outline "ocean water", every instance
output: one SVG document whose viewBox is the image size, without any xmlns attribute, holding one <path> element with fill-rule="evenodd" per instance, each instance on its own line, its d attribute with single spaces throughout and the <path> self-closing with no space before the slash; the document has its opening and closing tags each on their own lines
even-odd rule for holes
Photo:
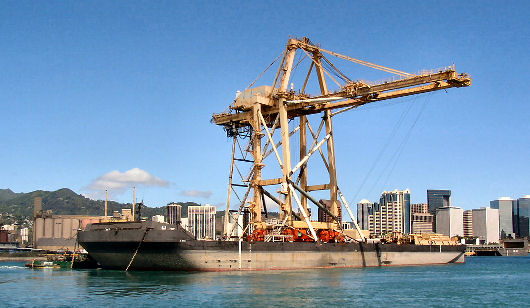
<svg viewBox="0 0 530 308">
<path fill-rule="evenodd" d="M 262 307 L 280 306 L 293 307 L 355 306 L 366 307 L 476 307 L 480 306 L 497 307 L 530 307 L 530 257 L 469 257 L 464 264 L 432 266 L 394 267 L 355 269 L 331 269 L 284 271 L 209 273 L 149 272 L 131 272 L 100 270 L 36 270 L 24 268 L 24 264 L 19 262 L 0 262 L 0 307 L 42 307 L 46 306 L 63 307 L 140 306 L 163 307 Z"/>
</svg>

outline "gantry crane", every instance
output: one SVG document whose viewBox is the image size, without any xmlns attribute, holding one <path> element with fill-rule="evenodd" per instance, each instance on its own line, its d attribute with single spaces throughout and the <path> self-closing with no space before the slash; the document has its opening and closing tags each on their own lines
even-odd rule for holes
<svg viewBox="0 0 530 308">
<path fill-rule="evenodd" d="M 338 185 L 332 119 L 334 115 L 369 103 L 450 88 L 471 86 L 471 78 L 465 74 L 458 74 L 453 66 L 439 70 L 412 74 L 346 56 L 320 47 L 306 39 L 290 38 L 288 42 L 272 86 L 264 86 L 249 88 L 238 95 L 227 111 L 213 115 L 212 122 L 225 128 L 229 137 L 233 137 L 232 159 L 229 183 L 224 235 L 228 238 L 232 237 L 235 228 L 228 228 L 231 197 L 235 187 L 242 187 L 246 189 L 243 199 L 238 195 L 240 206 L 236 216 L 240 216 L 246 207 L 250 213 L 250 222 L 245 232 L 250 240 L 263 240 L 271 229 L 262 218 L 266 195 L 280 206 L 280 227 L 294 235 L 295 240 L 320 241 L 337 241 L 341 236 L 340 199 L 346 208 L 361 237 L 364 238 L 357 225 L 356 219 Z M 351 80 L 329 61 L 326 54 L 399 76 L 393 80 L 377 83 Z M 304 58 L 310 59 L 311 63 L 302 87 L 298 92 L 288 89 L 293 69 L 295 56 L 299 50 Z M 318 151 L 321 156 L 330 182 L 308 185 L 308 159 Z M 280 167 L 277 177 L 262 179 L 263 172 L 268 166 L 264 162 L 273 153 Z M 326 221 L 312 221 L 308 209 L 308 199 L 333 219 Z M 321 93 L 312 95 L 304 93 L 314 69 Z M 314 191 L 329 191 L 328 202 L 317 201 L 310 193 Z M 307 119 L 310 114 L 322 114 L 322 119 L 316 131 Z M 237 161 L 252 164 L 248 176 L 243 176 L 237 166 Z M 297 156 L 292 150 L 290 141 L 297 133 L 299 138 L 297 142 L 299 156 L 296 163 L 292 160 Z M 234 166 L 241 177 L 243 183 L 233 183 Z M 338 90 L 330 91 L 327 83 L 329 78 L 339 86 Z M 299 123 L 293 130 L 289 131 L 289 120 Z M 278 128 L 282 135 L 275 140 L 274 135 Z M 276 194 L 269 189 L 273 186 L 280 187 Z M 293 200 L 298 206 L 299 212 L 293 211 Z M 242 147 L 240 140 L 248 140 L 246 147 Z M 325 126 L 325 136 L 319 140 L 321 132 Z M 235 158 L 239 148 L 242 158 Z M 251 153 L 251 159 L 245 156 L 246 151 Z M 325 143 L 327 148 L 326 154 L 322 148 Z"/>
</svg>

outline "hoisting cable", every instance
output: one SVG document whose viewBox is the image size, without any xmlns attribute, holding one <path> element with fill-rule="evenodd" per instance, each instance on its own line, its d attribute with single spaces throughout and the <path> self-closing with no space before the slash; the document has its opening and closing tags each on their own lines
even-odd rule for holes
<svg viewBox="0 0 530 308">
<path fill-rule="evenodd" d="M 266 69 L 244 90 L 251 88 L 262 76 L 279 58 L 283 56 L 284 53 L 282 52 Z"/>
<path fill-rule="evenodd" d="M 426 108 L 427 102 L 428 101 L 424 100 L 420 110 L 413 123 L 409 129 L 405 137 L 402 141 L 395 156 L 396 156 L 389 173 L 383 183 L 385 186 L 387 182 L 396 166 L 399 159 L 402 154 L 405 147 L 405 146 L 410 138 L 412 131 Z"/>
<path fill-rule="evenodd" d="M 399 119 L 394 126 L 390 135 L 385 144 L 381 149 L 378 154 L 376 158 L 373 162 L 369 170 L 366 174 L 353 199 L 351 200 L 357 200 L 357 198 L 362 189 L 366 183 L 371 174 L 374 170 L 377 164 L 381 158 L 384 152 L 388 147 L 388 146 L 392 140 L 403 121 L 406 115 L 410 110 L 410 105 L 409 108 L 405 109 L 402 113 Z"/>
</svg>

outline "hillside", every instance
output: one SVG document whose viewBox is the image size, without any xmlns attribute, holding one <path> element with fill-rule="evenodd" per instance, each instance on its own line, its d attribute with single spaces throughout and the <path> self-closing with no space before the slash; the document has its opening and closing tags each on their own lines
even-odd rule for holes
<svg viewBox="0 0 530 308">
<path fill-rule="evenodd" d="M 10 214 L 17 217 L 23 218 L 32 219 L 33 215 L 34 197 L 39 196 L 43 198 L 43 210 L 52 210 L 54 214 L 87 215 L 104 215 L 104 200 L 92 200 L 74 192 L 67 188 L 63 188 L 56 191 L 45 191 L 39 190 L 27 193 L 15 193 L 9 189 L 0 189 L 0 213 Z M 154 215 L 166 215 L 167 211 L 165 206 L 161 207 L 154 207 L 144 206 L 141 215 L 145 217 L 150 217 Z M 123 204 L 113 201 L 108 201 L 108 212 L 110 216 L 114 210 L 120 211 L 123 208 L 132 208 L 132 203 Z M 182 214 L 187 216 L 187 207 L 191 205 L 199 205 L 193 202 L 179 202 L 183 207 Z"/>
<path fill-rule="evenodd" d="M 8 189 L 0 189 L 0 202 L 9 200 L 23 194 L 18 194 L 13 192 L 12 190 Z"/>
</svg>

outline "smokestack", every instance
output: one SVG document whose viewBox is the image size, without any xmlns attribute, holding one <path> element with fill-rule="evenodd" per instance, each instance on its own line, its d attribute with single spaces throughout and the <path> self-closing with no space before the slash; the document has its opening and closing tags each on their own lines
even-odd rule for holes
<svg viewBox="0 0 530 308">
<path fill-rule="evenodd" d="M 34 197 L 34 218 L 36 218 L 42 216 L 42 197 Z"/>
</svg>

